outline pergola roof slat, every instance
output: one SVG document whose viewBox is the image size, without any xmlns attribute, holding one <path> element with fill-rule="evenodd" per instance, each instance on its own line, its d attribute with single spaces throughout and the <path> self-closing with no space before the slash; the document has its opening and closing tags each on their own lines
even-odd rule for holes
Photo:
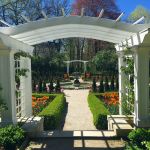
<svg viewBox="0 0 150 150">
<path fill-rule="evenodd" d="M 72 36 L 79 37 L 92 38 L 106 41 L 116 43 L 120 43 L 127 40 L 133 36 L 146 29 L 150 28 L 150 24 L 136 24 L 134 25 L 120 22 L 116 21 L 118 20 L 121 18 L 122 14 L 115 20 L 113 20 L 101 18 L 102 19 L 98 20 L 97 17 L 77 16 L 57 17 L 45 19 L 43 19 L 36 21 L 31 21 L 24 24 L 11 27 L 0 28 L 0 32 L 20 41 L 24 42 L 24 43 L 32 45 L 33 44 L 51 40 L 58 39 L 58 35 L 61 35 L 60 38 L 74 37 Z M 39 39 L 42 38 L 42 40 Z"/>
</svg>

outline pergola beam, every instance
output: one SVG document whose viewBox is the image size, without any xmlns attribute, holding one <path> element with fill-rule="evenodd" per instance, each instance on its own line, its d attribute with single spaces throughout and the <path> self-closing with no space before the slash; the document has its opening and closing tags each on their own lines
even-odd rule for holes
<svg viewBox="0 0 150 150">
<path fill-rule="evenodd" d="M 44 18 L 47 19 L 48 19 L 48 18 L 45 12 L 42 10 L 41 12 Z"/>
<path fill-rule="evenodd" d="M 102 18 L 102 17 L 104 13 L 104 9 L 103 8 L 99 14 L 98 18 Z"/>
<path fill-rule="evenodd" d="M 146 18 L 144 16 L 142 17 L 133 23 L 133 25 L 135 25 L 141 22 Z"/>
<path fill-rule="evenodd" d="M 74 35 L 70 36 L 68 35 L 71 35 L 67 33 L 65 34 L 64 32 L 63 34 L 59 34 L 52 37 L 51 36 L 45 37 L 41 39 L 41 38 L 35 40 L 29 41 L 24 42 L 30 45 L 33 45 L 38 44 L 44 42 L 46 42 L 50 40 L 54 40 L 59 39 L 73 37 L 79 37 L 84 38 L 82 37 L 88 38 L 92 38 L 101 40 L 113 43 L 119 43 L 119 40 L 116 40 L 112 38 L 108 38 L 101 36 L 88 34 L 88 35 L 79 34 L 77 36 L 75 32 Z"/>
<path fill-rule="evenodd" d="M 4 24 L 9 27 L 12 26 L 10 24 L 3 20 L 0 20 L 0 22 Z"/>
<path fill-rule="evenodd" d="M 84 33 L 93 35 L 93 33 L 96 37 L 97 35 L 106 37 L 108 34 L 107 32 L 101 31 L 97 32 L 95 29 L 95 31 L 93 30 L 89 30 L 85 28 L 86 29 L 75 29 L 75 27 L 73 31 L 71 28 L 71 31 L 68 27 L 68 29 L 65 29 L 61 31 L 61 32 L 60 34 L 59 30 L 55 30 L 51 31 L 51 36 L 48 31 L 48 30 L 45 32 L 41 33 L 39 32 L 35 35 L 30 35 L 26 36 L 26 37 L 21 35 L 19 36 L 12 36 L 13 38 L 17 38 L 18 40 L 26 42 L 34 40 L 34 41 L 37 40 L 43 36 L 44 37 L 51 37 L 52 34 L 52 36 L 55 35 L 60 35 L 68 33 L 68 35 L 73 34 L 79 34 L 83 33 L 84 35 Z M 115 41 L 115 39 L 122 40 L 126 39 L 126 37 L 130 37 L 130 35 L 128 35 L 128 36 L 111 33 L 111 32 L 110 30 L 109 36 L 108 40 L 111 36 Z M 85 33 L 87 32 L 88 30 L 88 33 Z"/>
<path fill-rule="evenodd" d="M 30 21 L 25 15 L 21 15 L 23 19 L 27 22 L 31 22 Z"/>
<path fill-rule="evenodd" d="M 63 61 L 66 63 L 79 62 L 83 62 L 84 63 L 85 62 L 86 63 L 90 61 L 80 60 L 71 60 L 69 61 Z"/>
<path fill-rule="evenodd" d="M 120 21 L 121 17 L 125 14 L 123 13 L 122 12 L 116 20 L 116 22 Z"/>
</svg>

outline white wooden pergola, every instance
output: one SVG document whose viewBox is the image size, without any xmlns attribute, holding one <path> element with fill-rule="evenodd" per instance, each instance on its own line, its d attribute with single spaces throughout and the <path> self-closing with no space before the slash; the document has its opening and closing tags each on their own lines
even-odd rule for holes
<svg viewBox="0 0 150 150">
<path fill-rule="evenodd" d="M 90 61 L 80 60 L 72 60 L 68 61 L 64 61 L 67 65 L 67 73 L 69 76 L 70 70 L 70 63 L 76 62 L 80 62 L 84 64 L 84 73 L 86 73 L 87 69 L 87 63 Z"/>
<path fill-rule="evenodd" d="M 7 123 L 11 122 L 16 123 L 17 121 L 16 117 L 17 111 L 16 109 L 15 80 L 14 53 L 20 50 L 22 51 L 29 52 L 31 55 L 34 48 L 33 45 L 52 40 L 61 39 L 61 38 L 80 37 L 89 38 L 111 42 L 116 44 L 116 50 L 118 54 L 119 65 L 119 85 L 120 107 L 120 115 L 122 112 L 121 101 L 122 95 L 125 91 L 124 90 L 124 75 L 121 71 L 120 67 L 124 65 L 122 56 L 124 55 L 124 45 L 131 47 L 134 57 L 134 79 L 135 85 L 134 90 L 135 94 L 134 115 L 134 123 L 139 127 L 150 127 L 150 107 L 149 84 L 149 74 L 150 68 L 149 64 L 150 58 L 150 24 L 137 24 L 142 20 L 139 20 L 133 24 L 124 23 L 119 21 L 121 17 L 120 15 L 116 20 L 104 19 L 103 17 L 102 19 L 103 11 L 100 12 L 99 17 L 91 17 L 80 15 L 82 16 L 66 16 L 63 10 L 63 16 L 60 17 L 48 18 L 44 12 L 42 12 L 44 19 L 36 21 L 31 21 L 24 16 L 22 17 L 28 22 L 16 26 L 12 26 L 4 22 L 8 27 L 1 27 L 0 30 L 0 84 L 2 85 L 3 91 L 2 95 L 6 102 L 8 106 L 8 110 L 2 115 L 2 122 Z M 22 103 L 20 107 L 21 115 L 23 116 L 30 117 L 32 114 L 32 104 L 31 73 L 31 62 L 29 58 L 25 58 L 22 65 L 30 70 L 27 78 L 24 78 L 24 82 L 22 86 L 23 94 L 21 98 Z"/>
</svg>

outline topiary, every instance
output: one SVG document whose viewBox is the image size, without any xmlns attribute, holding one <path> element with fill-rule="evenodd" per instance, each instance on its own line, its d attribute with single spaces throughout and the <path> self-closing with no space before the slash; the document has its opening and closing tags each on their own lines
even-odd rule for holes
<svg viewBox="0 0 150 150">
<path fill-rule="evenodd" d="M 49 87 L 49 91 L 50 93 L 53 92 L 54 89 L 53 82 L 51 79 Z"/>
<path fill-rule="evenodd" d="M 110 87 L 113 92 L 115 88 L 114 83 L 114 78 L 113 75 L 111 79 L 111 83 Z"/>
<path fill-rule="evenodd" d="M 99 92 L 101 93 L 105 92 L 104 91 L 103 78 L 101 78 L 99 88 Z"/>
<path fill-rule="evenodd" d="M 96 80 L 97 79 L 93 78 L 92 91 L 95 92 L 97 91 Z"/>
<path fill-rule="evenodd" d="M 109 91 L 109 85 L 107 75 L 105 78 L 105 82 L 104 86 L 105 88 L 105 92 L 108 91 Z"/>
<path fill-rule="evenodd" d="M 47 92 L 47 88 L 46 83 L 44 80 L 42 86 L 42 91 L 45 92 Z"/>
<path fill-rule="evenodd" d="M 40 80 L 39 84 L 38 88 L 39 86 L 39 92 L 42 92 L 42 80 Z"/>
<path fill-rule="evenodd" d="M 60 84 L 59 80 L 58 79 L 56 83 L 55 90 L 56 92 L 60 92 L 61 91 Z"/>
<path fill-rule="evenodd" d="M 120 89 L 119 88 L 119 82 L 117 77 L 116 79 L 116 90 Z"/>
</svg>

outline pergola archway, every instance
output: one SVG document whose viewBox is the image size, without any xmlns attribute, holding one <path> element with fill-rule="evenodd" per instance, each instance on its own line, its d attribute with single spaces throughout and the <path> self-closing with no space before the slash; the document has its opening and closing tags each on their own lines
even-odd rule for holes
<svg viewBox="0 0 150 150">
<path fill-rule="evenodd" d="M 46 41 L 64 38 L 74 37 L 78 37 L 91 38 L 111 42 L 116 44 L 116 51 L 118 55 L 119 63 L 119 85 L 120 107 L 120 115 L 122 112 L 121 102 L 122 94 L 125 92 L 124 87 L 124 75 L 121 70 L 121 66 L 125 65 L 123 61 L 124 50 L 124 46 L 131 47 L 134 57 L 134 79 L 135 85 L 134 89 L 135 95 L 135 103 L 134 107 L 135 109 L 134 116 L 135 114 L 134 121 L 137 127 L 150 127 L 150 108 L 149 85 L 149 75 L 150 43 L 150 24 L 130 24 L 119 22 L 119 19 L 115 20 L 104 19 L 99 17 L 77 16 L 70 16 L 66 17 L 62 16 L 63 17 L 46 18 L 41 20 L 35 21 L 31 21 L 27 20 L 27 23 L 16 26 L 2 27 L 0 29 L 0 83 L 3 88 L 3 96 L 8 106 L 8 110 L 3 114 L 2 121 L 7 123 L 10 122 L 17 123 L 16 114 L 16 107 L 15 84 L 14 53 L 20 50 L 31 53 L 32 54 L 33 49 L 32 45 L 38 44 Z M 25 58 L 23 65 L 27 67 L 30 71 L 27 78 L 25 78 L 24 86 L 23 90 L 24 94 L 24 110 L 22 115 L 29 117 L 32 115 L 32 108 L 31 101 L 32 103 L 31 74 L 31 62 L 29 58 Z"/>
<path fill-rule="evenodd" d="M 84 73 L 86 73 L 87 69 L 87 63 L 90 61 L 78 60 L 72 60 L 68 61 L 64 61 L 67 65 L 67 73 L 69 76 L 70 70 L 69 72 L 70 68 L 70 63 L 76 62 L 80 62 L 84 64 Z"/>
</svg>

